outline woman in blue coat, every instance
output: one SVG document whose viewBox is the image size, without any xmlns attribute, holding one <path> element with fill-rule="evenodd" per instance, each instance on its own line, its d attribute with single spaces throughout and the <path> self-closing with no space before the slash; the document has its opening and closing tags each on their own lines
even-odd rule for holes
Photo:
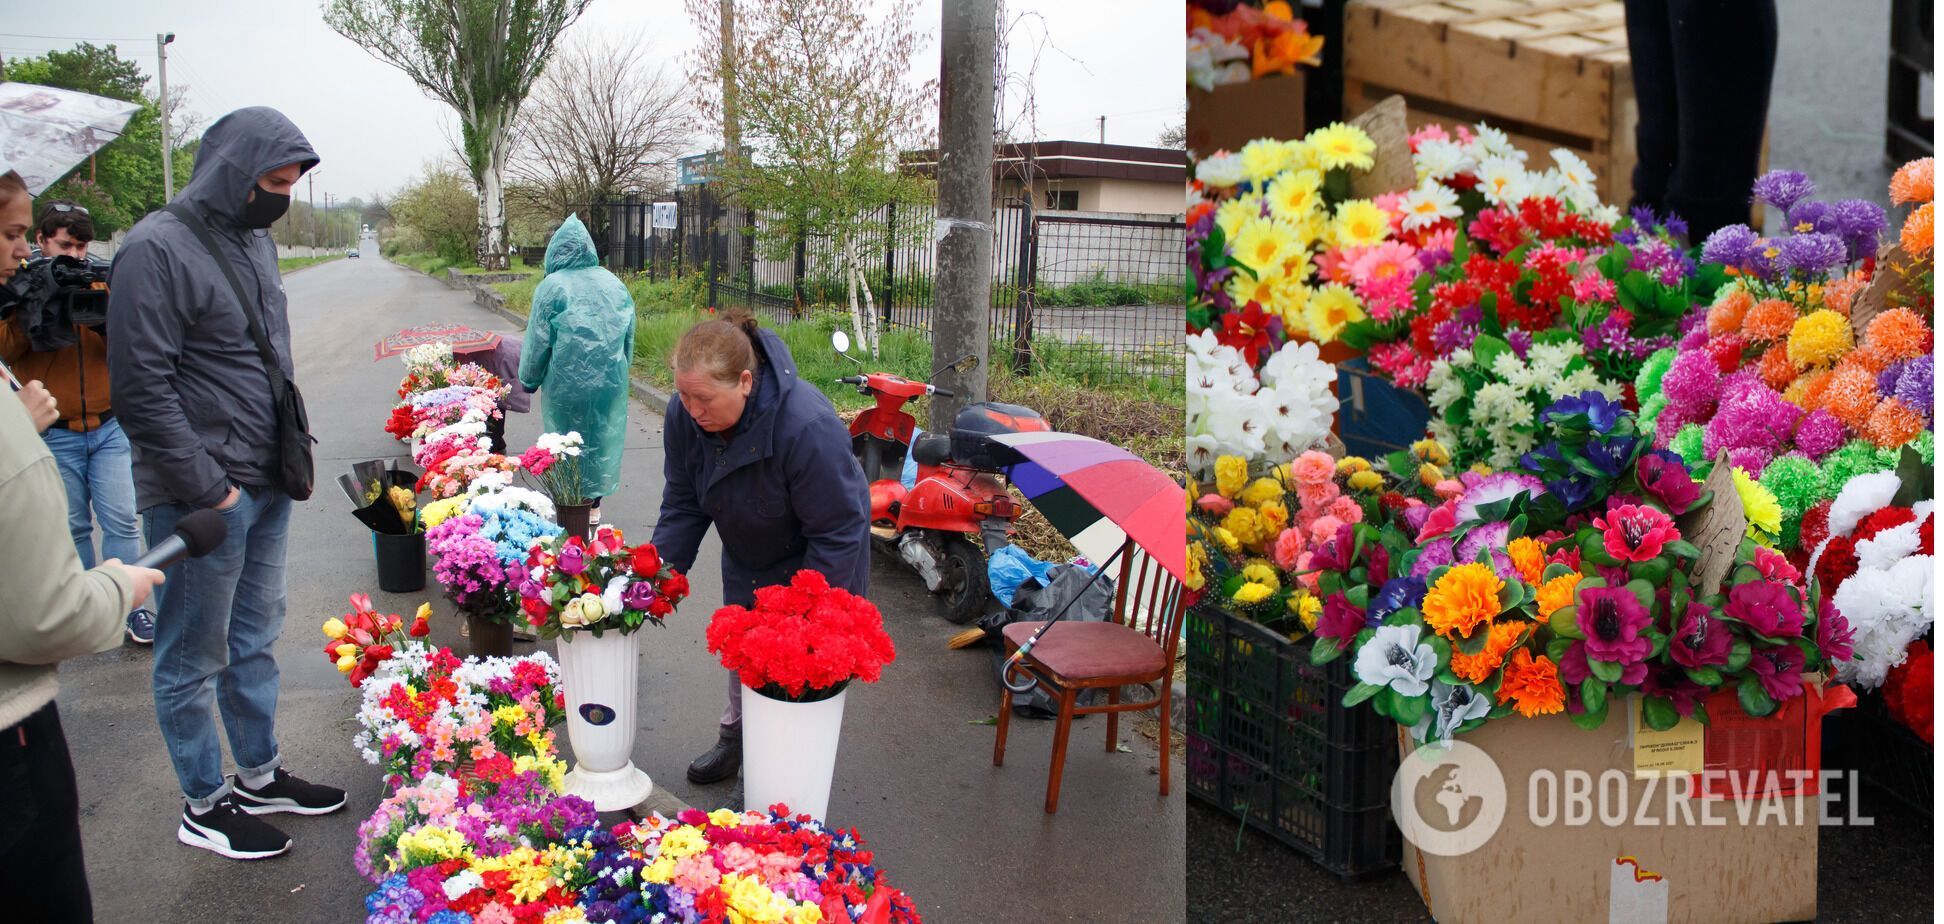
<svg viewBox="0 0 1944 924">
<path fill-rule="evenodd" d="M 664 559 L 683 571 L 692 567 L 705 532 L 713 525 L 721 542 L 724 604 L 752 606 L 756 588 L 785 583 L 801 568 L 819 572 L 834 586 L 865 596 L 870 566 L 868 485 L 852 453 L 849 433 L 819 389 L 802 382 L 784 341 L 745 314 L 732 314 L 691 327 L 679 341 L 672 359 L 677 393 L 669 404 L 665 420 L 666 484 L 653 542 Z M 716 745 L 693 762 L 687 773 L 690 782 L 705 785 L 734 777 L 741 764 L 741 685 L 735 673 L 727 673 L 728 700 Z"/>
</svg>

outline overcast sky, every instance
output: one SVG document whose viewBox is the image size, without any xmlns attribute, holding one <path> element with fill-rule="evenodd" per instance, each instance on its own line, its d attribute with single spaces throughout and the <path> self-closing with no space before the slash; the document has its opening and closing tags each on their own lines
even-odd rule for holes
<svg viewBox="0 0 1944 924">
<path fill-rule="evenodd" d="M 71 47 L 77 39 L 114 44 L 153 77 L 156 64 L 155 32 L 172 31 L 178 36 L 168 51 L 171 86 L 188 86 L 179 103 L 209 119 L 242 106 L 269 105 L 283 110 L 307 134 L 323 160 L 314 185 L 319 202 L 327 191 L 345 198 L 395 190 L 427 160 L 448 151 L 454 123 L 449 109 L 425 96 L 404 75 L 326 27 L 316 0 L 91 0 L 85 4 L 9 2 L 0 19 L 0 53 L 11 59 Z M 1036 86 L 1038 136 L 1047 140 L 1097 140 L 1103 114 L 1109 143 L 1148 145 L 1183 109 L 1183 45 L 1179 3 L 1149 0 L 1113 3 L 1077 3 L 1058 0 L 1001 0 L 1013 22 L 1009 71 L 1024 75 L 1039 50 Z M 665 66 L 681 73 L 697 35 L 678 0 L 595 0 L 567 35 L 641 36 Z M 913 69 L 915 80 L 937 76 L 939 0 L 917 0 L 913 20 L 928 39 Z M 1008 88 L 1008 109 L 1016 114 L 1026 93 Z"/>
</svg>

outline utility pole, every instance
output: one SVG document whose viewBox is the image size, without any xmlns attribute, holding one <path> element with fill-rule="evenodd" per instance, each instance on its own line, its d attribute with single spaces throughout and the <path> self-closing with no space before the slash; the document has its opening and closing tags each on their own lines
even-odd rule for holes
<svg viewBox="0 0 1944 924">
<path fill-rule="evenodd" d="M 306 174 L 308 190 L 309 218 L 308 222 L 309 230 L 308 236 L 309 250 L 309 256 L 315 257 L 317 236 L 314 188 L 314 177 L 318 171 L 314 169 Z"/>
<path fill-rule="evenodd" d="M 722 159 L 724 167 L 732 170 L 741 162 L 740 139 L 739 96 L 734 18 L 734 0 L 719 0 L 720 37 L 722 66 L 722 97 L 724 133 Z M 741 213 L 733 195 L 734 189 L 714 178 L 718 193 L 725 193 L 721 199 L 721 214 L 725 222 L 721 232 L 725 237 L 725 256 L 731 266 L 741 266 Z"/>
<path fill-rule="evenodd" d="M 171 32 L 157 34 L 158 71 L 162 158 L 164 170 L 165 190 L 165 202 L 173 198 L 172 144 L 171 131 L 171 107 L 168 93 L 167 72 L 167 46 L 175 40 L 175 34 Z"/>
<path fill-rule="evenodd" d="M 1098 117 L 1099 131 L 1099 143 L 1105 144 L 1105 125 L 1106 117 L 1103 115 Z"/>
<path fill-rule="evenodd" d="M 956 393 L 953 398 L 932 397 L 928 428 L 933 432 L 948 433 L 959 409 L 987 398 L 993 232 L 994 80 L 995 0 L 956 0 L 942 4 L 940 124 L 937 213 L 942 234 L 937 244 L 936 297 L 933 320 L 933 368 L 941 367 L 972 354 L 977 362 L 968 372 L 944 368 L 933 381 Z"/>
</svg>

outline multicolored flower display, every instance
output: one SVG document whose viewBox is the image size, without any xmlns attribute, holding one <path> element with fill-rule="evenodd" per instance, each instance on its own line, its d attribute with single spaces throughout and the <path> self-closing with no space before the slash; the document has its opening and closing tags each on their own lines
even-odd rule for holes
<svg viewBox="0 0 1944 924">
<path fill-rule="evenodd" d="M 1271 75 L 1293 73 L 1298 64 L 1318 66 L 1324 38 L 1310 35 L 1305 22 L 1296 18 L 1290 4 L 1284 0 L 1273 0 L 1258 7 L 1231 3 L 1192 3 L 1188 4 L 1187 83 L 1203 90 Z"/>
<path fill-rule="evenodd" d="M 626 546 L 622 529 L 604 525 L 597 529 L 590 541 L 575 535 L 562 535 L 530 545 L 515 585 L 526 620 L 544 637 L 551 638 L 584 630 L 599 638 L 605 631 L 634 632 L 646 624 L 659 625 L 690 592 L 688 578 L 661 559 L 652 543 Z"/>
</svg>

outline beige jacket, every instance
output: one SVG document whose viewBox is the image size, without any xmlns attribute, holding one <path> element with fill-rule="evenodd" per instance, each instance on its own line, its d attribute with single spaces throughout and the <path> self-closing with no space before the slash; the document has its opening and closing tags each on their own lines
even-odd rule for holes
<svg viewBox="0 0 1944 924">
<path fill-rule="evenodd" d="M 126 614 L 132 607 L 134 591 L 124 575 L 111 569 L 83 570 L 68 528 L 64 486 L 55 462 L 14 393 L 0 377 L 0 730 L 16 725 L 56 697 L 55 665 L 63 660 L 111 649 L 120 644 Z"/>
</svg>

